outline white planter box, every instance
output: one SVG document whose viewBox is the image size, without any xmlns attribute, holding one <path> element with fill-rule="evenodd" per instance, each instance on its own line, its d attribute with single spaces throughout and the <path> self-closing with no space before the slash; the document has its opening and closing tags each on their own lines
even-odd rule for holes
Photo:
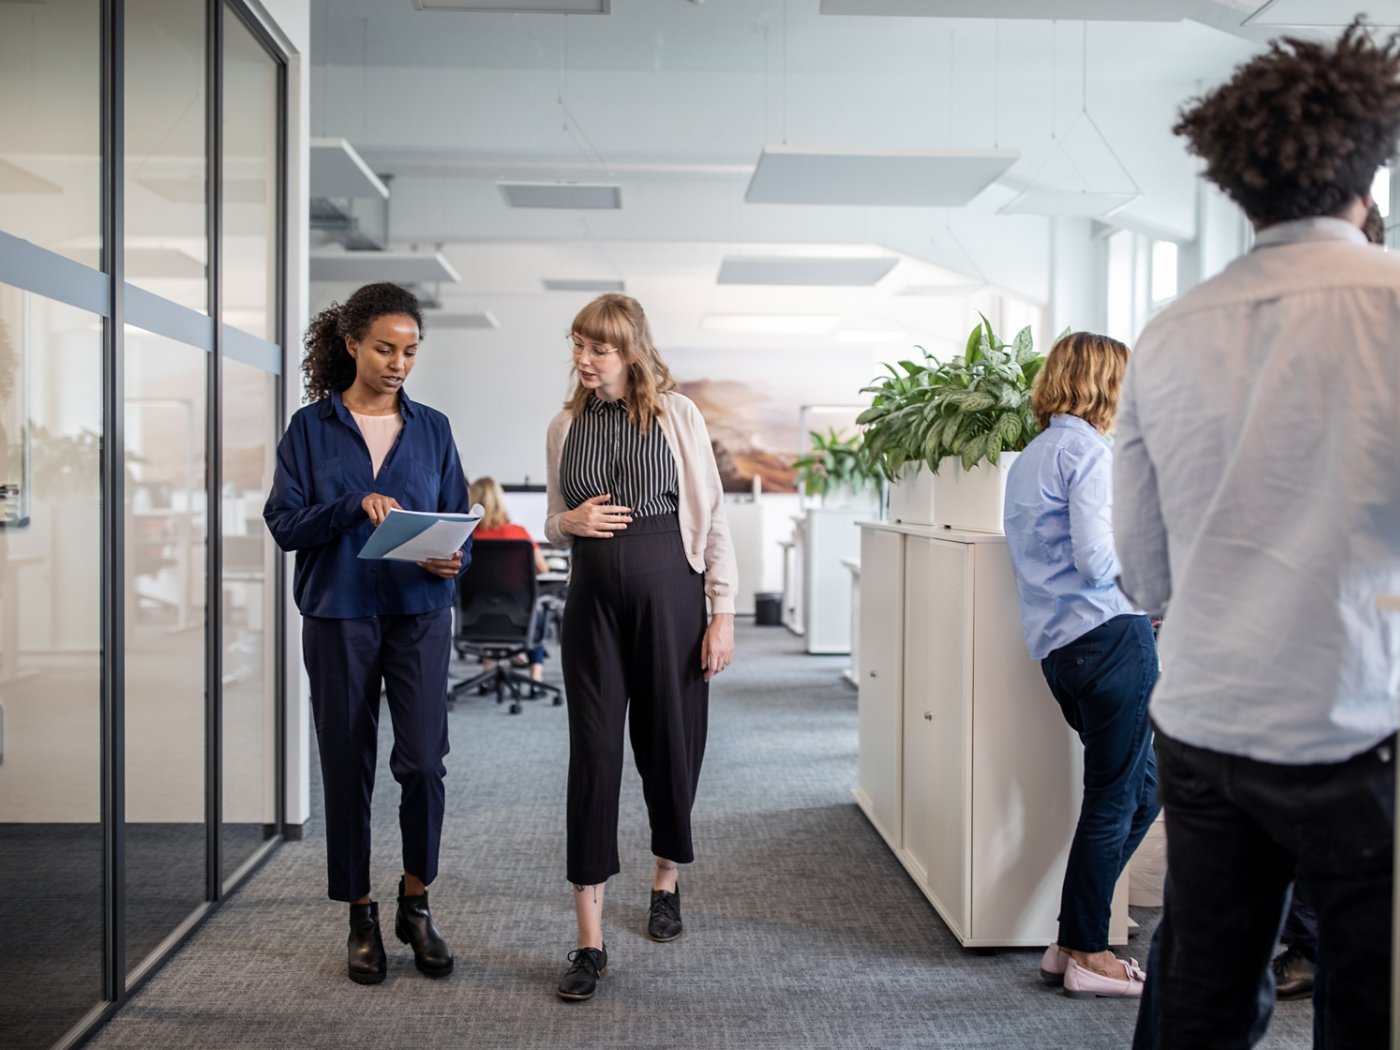
<svg viewBox="0 0 1400 1050">
<path fill-rule="evenodd" d="M 1006 475 L 1018 453 L 1003 452 L 997 465 L 993 466 L 985 462 L 979 464 L 970 471 L 965 471 L 957 460 L 945 460 L 940 466 L 940 472 L 933 477 L 934 503 L 937 508 L 937 515 L 933 523 L 954 529 L 994 533 L 1003 533 L 1003 515 Z"/>
<path fill-rule="evenodd" d="M 889 490 L 889 519 L 893 522 L 906 524 L 933 525 L 937 523 L 934 513 L 934 476 L 926 465 L 919 465 L 916 474 L 916 466 L 911 464 L 904 467 L 898 481 L 891 484 Z"/>
</svg>

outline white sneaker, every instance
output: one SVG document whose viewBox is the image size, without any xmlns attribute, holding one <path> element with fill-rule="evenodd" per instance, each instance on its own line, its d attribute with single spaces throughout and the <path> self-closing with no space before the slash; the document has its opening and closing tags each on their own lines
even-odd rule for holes
<svg viewBox="0 0 1400 1050">
<path fill-rule="evenodd" d="M 1124 978 L 1108 977 L 1082 967 L 1070 958 L 1063 977 L 1065 995 L 1076 998 L 1112 997 L 1117 998 L 1141 998 L 1146 974 L 1133 960 L 1116 960 L 1124 969 Z"/>
<path fill-rule="evenodd" d="M 1053 942 L 1045 951 L 1040 964 L 1040 975 L 1043 982 L 1049 985 L 1058 986 L 1063 984 L 1067 966 L 1070 961 L 1070 955 Z"/>
</svg>

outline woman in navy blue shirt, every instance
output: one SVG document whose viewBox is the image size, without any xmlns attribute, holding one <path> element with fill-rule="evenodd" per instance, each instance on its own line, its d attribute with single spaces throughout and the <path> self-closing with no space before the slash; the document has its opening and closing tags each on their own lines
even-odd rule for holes
<svg viewBox="0 0 1400 1050">
<path fill-rule="evenodd" d="M 387 970 L 376 904 L 370 897 L 370 806 L 375 774 L 381 681 L 396 736 L 389 766 L 401 789 L 400 821 L 404 862 L 395 925 L 397 938 L 412 947 L 419 971 L 436 978 L 452 972 L 453 956 L 431 919 L 426 888 L 437 874 L 448 744 L 446 702 L 455 579 L 469 563 L 470 541 L 452 557 L 415 563 L 358 559 L 358 553 L 391 508 L 462 513 L 469 509 L 467 484 L 446 416 L 410 400 L 402 388 L 418 352 L 423 317 L 416 297 L 392 283 L 363 286 L 342 305 L 333 305 L 314 319 L 308 331 L 303 367 L 309 404 L 294 415 L 278 448 L 276 474 L 263 517 L 280 548 L 296 552 L 294 595 L 303 617 L 303 643 L 325 787 L 329 897 L 350 903 L 349 978 L 364 985 L 382 981 Z"/>
</svg>

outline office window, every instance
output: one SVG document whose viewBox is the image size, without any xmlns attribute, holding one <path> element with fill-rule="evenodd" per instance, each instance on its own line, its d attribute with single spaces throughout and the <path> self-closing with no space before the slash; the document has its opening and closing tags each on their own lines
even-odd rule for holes
<svg viewBox="0 0 1400 1050">
<path fill-rule="evenodd" d="M 3 759 L 0 763 L 0 923 L 7 933 L 0 955 L 0 1047 L 51 1046 L 103 997 L 103 850 L 100 774 L 100 663 L 102 474 L 101 469 L 103 324 L 97 315 L 0 284 L 0 483 L 7 491 L 0 537 L 0 717 L 3 721 Z"/>
<path fill-rule="evenodd" d="M 101 238 L 100 87 L 101 58 L 100 53 L 101 8 L 98 0 L 48 0 L 44 3 L 0 4 L 0 229 L 94 268 L 100 267 Z"/>
<path fill-rule="evenodd" d="M 1152 243 L 1151 254 L 1151 301 L 1155 309 L 1176 297 L 1178 289 L 1178 247 L 1175 242 L 1164 240 L 1157 240 Z"/>
<path fill-rule="evenodd" d="M 126 63 L 125 98 L 125 264 L 127 281 L 185 307 L 209 312 L 207 215 L 206 56 L 206 5 L 185 0 L 125 0 Z"/>
</svg>

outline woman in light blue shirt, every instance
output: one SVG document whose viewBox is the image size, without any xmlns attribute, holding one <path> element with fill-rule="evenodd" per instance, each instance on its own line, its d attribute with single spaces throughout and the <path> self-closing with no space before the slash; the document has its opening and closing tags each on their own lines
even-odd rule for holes
<svg viewBox="0 0 1400 1050">
<path fill-rule="evenodd" d="M 1129 352 L 1124 344 L 1100 335 L 1073 332 L 1055 343 L 1034 383 L 1031 403 L 1043 429 L 1009 469 L 1003 522 L 1017 581 L 1023 629 L 1030 655 L 1038 661 L 1066 720 L 1084 744 L 1084 797 L 1063 883 L 1058 941 L 1048 947 L 1041 965 L 1042 977 L 1076 997 L 1141 997 L 1144 975 L 1134 962 L 1117 958 L 1107 949 L 1111 900 L 1119 876 L 1159 811 L 1147 704 L 1159 670 L 1150 618 L 1136 610 L 1116 585 L 1119 568 L 1111 530 L 1112 446 L 1109 439 Z"/>
</svg>

